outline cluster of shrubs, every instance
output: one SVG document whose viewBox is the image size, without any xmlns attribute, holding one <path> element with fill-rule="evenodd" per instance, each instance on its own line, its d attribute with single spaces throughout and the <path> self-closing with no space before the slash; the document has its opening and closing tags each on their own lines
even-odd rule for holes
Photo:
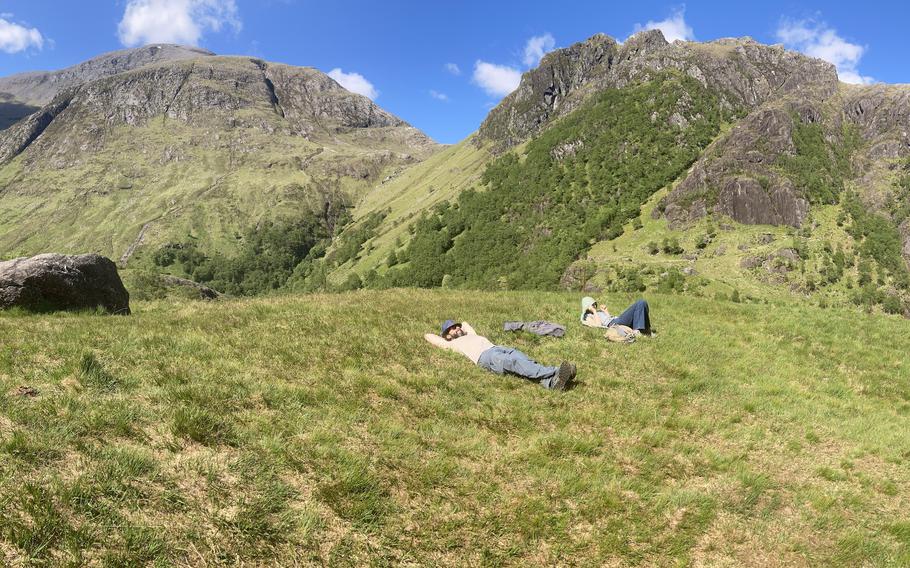
<svg viewBox="0 0 910 568">
<path fill-rule="evenodd" d="M 713 225 L 709 225 L 707 228 L 705 233 L 700 236 L 697 240 L 695 245 L 696 249 L 702 250 L 706 248 L 713 241 L 717 234 L 717 229 Z"/>
<path fill-rule="evenodd" d="M 852 302 L 869 310 L 877 306 L 887 313 L 898 314 L 907 311 L 902 297 L 910 290 L 910 274 L 902 255 L 902 239 L 897 226 L 901 221 L 901 215 L 907 215 L 910 210 L 896 200 L 892 200 L 890 219 L 866 207 L 854 192 L 843 192 L 841 200 L 841 210 L 836 221 L 856 242 L 852 251 L 841 246 L 833 247 L 828 241 L 822 244 L 817 274 L 806 275 L 806 289 L 811 292 L 842 281 L 846 289 L 854 291 L 849 295 Z M 896 196 L 910 197 L 910 176 L 904 176 L 899 181 L 895 192 Z M 855 267 L 856 281 L 846 273 Z M 796 239 L 804 249 L 808 249 L 804 239 Z"/>
<path fill-rule="evenodd" d="M 328 255 L 326 260 L 336 266 L 343 264 L 358 257 L 364 244 L 374 236 L 376 230 L 388 214 L 389 209 L 377 212 L 373 212 L 358 224 L 342 230 L 335 240 L 335 245 L 332 252 Z"/>
<path fill-rule="evenodd" d="M 219 291 L 234 295 L 254 295 L 276 290 L 284 286 L 297 266 L 312 255 L 317 255 L 323 252 L 330 236 L 325 225 L 315 217 L 306 217 L 295 221 L 265 221 L 247 231 L 243 238 L 240 252 L 235 256 L 227 256 L 219 253 L 207 254 L 192 241 L 165 245 L 154 254 L 153 261 L 157 267 L 166 268 L 178 263 L 183 273 L 196 282 L 204 283 Z"/>
<path fill-rule="evenodd" d="M 889 199 L 888 208 L 891 213 L 894 224 L 900 226 L 910 215 L 910 159 L 906 159 L 901 167 L 899 176 L 894 188 L 894 192 Z"/>
<path fill-rule="evenodd" d="M 375 234 L 375 230 L 387 215 L 387 210 L 373 213 L 356 224 L 352 224 L 349 211 L 343 206 L 326 208 L 335 211 L 334 215 L 306 214 L 292 220 L 265 220 L 248 229 L 240 239 L 241 244 L 239 252 L 232 256 L 204 251 L 192 240 L 164 245 L 152 255 L 152 261 L 158 269 L 166 269 L 230 295 L 244 296 L 257 295 L 285 288 L 310 291 L 334 289 L 339 291 L 363 287 L 363 282 L 355 275 L 340 286 L 330 287 L 327 280 L 328 270 L 358 258 L 364 244 Z M 152 299 L 162 294 L 146 277 L 143 288 Z"/>
<path fill-rule="evenodd" d="M 655 241 L 649 242 L 647 246 L 648 253 L 652 255 L 656 255 L 662 252 L 669 255 L 682 255 L 685 251 L 681 246 L 677 238 L 673 237 L 673 238 L 668 237 L 663 239 L 662 243 L 660 245 Z"/>
<path fill-rule="evenodd" d="M 833 248 L 830 242 L 824 241 L 820 255 L 820 264 L 818 268 L 818 280 L 812 275 L 807 276 L 807 287 L 811 292 L 820 287 L 835 284 L 843 279 L 846 269 L 851 268 L 856 264 L 856 257 L 852 250 L 845 250 L 841 244 Z M 860 262 L 858 267 L 861 277 L 864 272 L 869 270 L 868 263 Z M 796 239 L 803 242 L 804 251 L 808 249 L 803 239 Z M 848 288 L 852 288 L 852 282 L 848 280 L 846 284 Z"/>
<path fill-rule="evenodd" d="M 843 206 L 851 221 L 845 228 L 857 243 L 857 252 L 861 259 L 857 264 L 858 276 L 857 283 L 859 288 L 853 297 L 854 303 L 870 308 L 875 305 L 880 305 L 887 313 L 903 313 L 904 307 L 900 294 L 910 292 L 910 274 L 902 255 L 902 239 L 894 218 L 888 219 L 866 208 L 854 193 L 846 193 Z M 877 269 L 877 276 L 873 282 L 872 265 L 873 261 Z M 891 291 L 881 289 L 890 283 Z M 898 192 L 904 189 L 899 186 Z"/>
<path fill-rule="evenodd" d="M 690 286 L 685 275 L 676 266 L 662 271 L 658 268 L 641 265 L 636 266 L 618 267 L 607 277 L 607 284 L 609 292 L 634 293 L 640 293 L 652 288 L 660 293 L 683 293 L 690 290 Z M 653 287 L 648 286 L 647 282 L 651 282 Z"/>
</svg>

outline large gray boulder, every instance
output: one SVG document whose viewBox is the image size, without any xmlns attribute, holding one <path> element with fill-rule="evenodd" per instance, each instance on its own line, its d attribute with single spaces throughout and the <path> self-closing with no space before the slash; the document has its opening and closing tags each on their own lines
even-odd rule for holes
<svg viewBox="0 0 910 568">
<path fill-rule="evenodd" d="M 114 314 L 130 314 L 129 295 L 118 274 L 115 264 L 109 259 L 96 254 L 77 255 L 44 254 L 29 258 L 20 258 L 0 263 L 0 309 L 19 307 L 34 311 L 74 310 L 100 308 Z"/>
</svg>

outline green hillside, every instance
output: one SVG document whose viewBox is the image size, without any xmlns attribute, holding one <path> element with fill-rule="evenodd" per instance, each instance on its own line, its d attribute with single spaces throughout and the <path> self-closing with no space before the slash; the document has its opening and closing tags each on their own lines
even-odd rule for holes
<svg viewBox="0 0 910 568">
<path fill-rule="evenodd" d="M 353 209 L 354 222 L 342 236 L 342 241 L 349 234 L 359 230 L 372 215 L 378 212 L 384 213 L 381 222 L 369 232 L 367 245 L 362 251 L 359 247 L 353 259 L 330 267 L 331 279 L 335 284 L 340 283 L 353 272 L 364 277 L 369 270 L 385 265 L 390 253 L 399 251 L 410 238 L 409 228 L 420 214 L 441 203 L 456 199 L 460 193 L 480 182 L 481 175 L 491 159 L 490 153 L 470 137 L 461 143 L 448 147 L 420 163 L 409 167 L 366 194 Z"/>
<path fill-rule="evenodd" d="M 600 34 L 549 55 L 523 77 L 521 86 L 492 110 L 475 135 L 375 188 L 356 206 L 357 221 L 337 237 L 326 259 L 298 270 L 291 286 L 299 290 L 378 288 L 401 286 L 496 289 L 651 290 L 748 301 L 797 300 L 824 306 L 859 306 L 869 311 L 910 314 L 910 226 L 907 203 L 910 172 L 902 117 L 906 115 L 906 86 L 851 86 L 840 83 L 831 65 L 746 38 L 668 44 L 658 31 L 637 33 L 622 45 Z"/>
<path fill-rule="evenodd" d="M 546 131 L 519 153 L 508 153 L 487 165 L 482 180 L 486 190 L 462 193 L 455 202 L 433 209 L 415 224 L 414 236 L 404 255 L 406 263 L 386 276 L 395 285 L 439 286 L 444 278 L 454 286 L 552 289 L 557 286 L 566 268 L 595 241 L 621 233 L 624 221 L 639 214 L 640 207 L 652 194 L 678 177 L 716 136 L 725 117 L 717 108 L 717 100 L 695 80 L 674 74 L 661 74 L 640 86 L 608 90 Z M 687 126 L 681 129 L 670 118 L 678 114 Z"/>
<path fill-rule="evenodd" d="M 307 171 L 300 168 L 299 161 L 322 154 L 325 146 L 300 138 L 279 138 L 264 132 L 249 131 L 233 135 L 261 150 L 246 156 L 234 156 L 231 147 L 237 140 L 214 144 L 205 133 L 185 125 L 157 121 L 142 127 L 120 127 L 109 135 L 107 147 L 95 153 L 90 164 L 59 169 L 49 168 L 22 174 L 20 158 L 0 169 L 0 184 L 5 178 L 18 185 L 24 176 L 31 189 L 7 193 L 0 200 L 0 245 L 6 257 L 51 250 L 67 253 L 99 251 L 117 260 L 130 251 L 133 243 L 141 244 L 133 255 L 136 261 L 149 256 L 164 244 L 190 240 L 199 242 L 209 252 L 234 253 L 244 232 L 264 219 L 305 219 L 320 213 L 325 202 L 335 200 L 339 209 L 369 189 L 369 180 L 332 174 L 332 167 L 360 168 L 375 178 L 386 168 L 376 150 L 353 141 L 332 145 L 333 162 Z M 169 148 L 180 148 L 180 159 L 157 163 L 133 157 L 163 154 Z"/>
<path fill-rule="evenodd" d="M 736 295 L 744 301 L 808 300 L 820 306 L 854 306 L 898 313 L 905 311 L 906 268 L 902 264 L 899 235 L 895 227 L 884 218 L 857 208 L 851 193 L 842 193 L 845 204 L 814 207 L 809 223 L 802 229 L 761 225 L 742 225 L 724 217 L 706 218 L 688 227 L 671 229 L 664 219 L 654 219 L 652 213 L 667 193 L 665 189 L 655 194 L 642 208 L 641 216 L 626 224 L 622 234 L 613 240 L 599 242 L 568 272 L 580 274 L 573 284 L 593 286 L 615 291 L 646 289 L 723 299 Z"/>
<path fill-rule="evenodd" d="M 421 132 L 362 97 L 349 92 L 317 69 L 276 64 L 249 57 L 220 57 L 196 54 L 198 58 L 154 62 L 84 82 L 59 94 L 48 106 L 0 133 L 0 259 L 51 251 L 65 253 L 98 252 L 119 261 L 121 266 L 152 268 L 155 255 L 163 248 L 194 249 L 207 258 L 233 258 L 248 253 L 247 238 L 269 223 L 312 228 L 311 237 L 325 241 L 351 217 L 349 209 L 380 180 L 433 154 L 439 147 Z"/>
<path fill-rule="evenodd" d="M 629 345 L 607 344 L 597 331 L 577 325 L 578 294 L 394 290 L 208 303 L 133 302 L 133 316 L 0 314 L 0 562 L 9 566 L 238 565 L 737 565 L 881 566 L 910 564 L 910 363 L 903 355 L 910 347 L 902 318 L 821 309 L 802 303 L 748 305 L 648 292 L 658 336 Z M 449 316 L 468 321 L 498 344 L 514 345 L 545 363 L 568 359 L 579 364 L 579 384 L 566 393 L 549 392 L 518 379 L 487 374 L 459 355 L 438 351 L 421 338 Z M 570 331 L 562 341 L 501 332 L 503 320 L 539 318 L 564 322 Z M 616 311 L 635 296 L 610 293 L 599 298 Z M 38 392 L 20 395 L 20 385 Z"/>
<path fill-rule="evenodd" d="M 150 283 L 160 272 L 186 277 L 238 297 L 284 290 L 304 292 L 415 286 L 490 289 L 653 291 L 745 300 L 801 299 L 820 305 L 861 306 L 867 310 L 910 315 L 909 147 L 906 142 L 907 87 L 896 85 L 845 86 L 831 64 L 746 38 L 668 43 L 659 30 L 647 30 L 620 42 L 601 34 L 547 54 L 460 144 L 444 147 L 317 70 L 161 45 L 105 55 L 48 77 L 67 76 L 72 88 L 31 75 L 6 78 L 19 100 L 51 103 L 0 133 L 0 259 L 46 252 L 101 252 Z"/>
<path fill-rule="evenodd" d="M 868 160 L 874 147 L 846 125 L 829 137 L 822 125 L 772 110 L 791 132 L 792 152 L 775 156 L 764 178 L 761 172 L 739 173 L 735 183 L 771 189 L 775 183 L 787 188 L 787 199 L 812 203 L 799 225 L 740 222 L 717 208 L 722 192 L 715 183 L 693 191 L 691 182 L 719 162 L 720 171 L 737 171 L 747 158 L 725 155 L 745 133 L 763 138 L 754 124 L 729 123 L 734 115 L 707 111 L 716 107 L 714 96 L 693 81 L 670 73 L 636 87 L 608 89 L 529 142 L 497 157 L 479 155 L 476 168 L 483 172 L 475 186 L 443 184 L 445 200 L 432 206 L 410 193 L 408 223 L 396 216 L 395 240 L 364 233 L 352 251 L 328 281 L 339 287 L 438 286 L 495 289 L 603 289 L 615 291 L 661 290 L 706 297 L 758 300 L 801 298 L 820 305 L 854 306 L 891 313 L 910 313 L 910 275 L 906 263 L 907 208 L 910 162 L 906 159 Z M 671 208 L 697 207 L 697 200 L 707 200 L 700 215 L 680 223 L 669 217 Z M 360 207 L 380 228 L 389 224 L 378 201 Z M 749 216 L 763 205 L 745 192 L 738 214 Z M 446 156 L 439 154 L 439 163 L 427 162 L 418 171 L 440 172 Z M 348 264 L 362 277 L 345 281 L 336 275 L 349 275 Z M 411 183 L 410 191 L 428 191 Z M 759 217 L 778 214 L 758 211 Z"/>
</svg>

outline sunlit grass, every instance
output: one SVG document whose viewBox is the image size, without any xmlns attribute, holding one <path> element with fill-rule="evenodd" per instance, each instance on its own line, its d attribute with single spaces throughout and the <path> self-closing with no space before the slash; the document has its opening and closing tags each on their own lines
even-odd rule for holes
<svg viewBox="0 0 910 568">
<path fill-rule="evenodd" d="M 400 565 L 677 565 L 892 565 L 910 562 L 910 468 L 910 366 L 905 319 L 796 306 L 737 304 L 673 296 L 649 296 L 659 336 L 630 345 L 608 344 L 596 330 L 578 327 L 576 295 L 395 290 L 206 303 L 180 302 L 133 303 L 134 316 L 0 314 L 0 565 Z M 546 364 L 568 359 L 579 364 L 579 385 L 566 393 L 550 392 L 516 378 L 487 374 L 459 355 L 438 351 L 422 339 L 448 317 L 466 320 L 496 343 L 516 346 Z M 570 333 L 562 340 L 504 333 L 502 321 L 547 319 L 567 324 Z M 599 297 L 615 311 L 634 299 L 630 296 Z M 35 397 L 17 395 L 20 384 L 38 389 Z"/>
</svg>

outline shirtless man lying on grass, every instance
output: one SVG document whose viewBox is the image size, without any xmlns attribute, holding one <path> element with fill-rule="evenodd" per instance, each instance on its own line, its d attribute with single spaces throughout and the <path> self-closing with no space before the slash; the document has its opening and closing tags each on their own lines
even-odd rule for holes
<svg viewBox="0 0 910 568">
<path fill-rule="evenodd" d="M 467 322 L 458 323 L 452 320 L 448 320 L 442 324 L 440 335 L 430 334 L 425 335 L 426 340 L 437 347 L 458 352 L 464 355 L 477 365 L 489 371 L 499 374 L 510 373 L 531 380 L 537 381 L 544 388 L 563 391 L 574 381 L 577 366 L 563 361 L 559 367 L 546 367 L 532 360 L 523 353 L 513 348 L 493 345 L 486 337 L 478 335 Z"/>
</svg>

